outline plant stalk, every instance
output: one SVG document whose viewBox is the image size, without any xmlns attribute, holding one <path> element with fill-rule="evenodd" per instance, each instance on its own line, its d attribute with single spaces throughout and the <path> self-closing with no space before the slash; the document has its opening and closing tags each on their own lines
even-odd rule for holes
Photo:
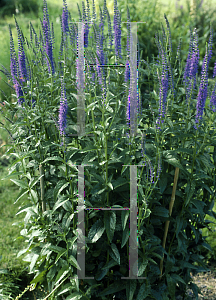
<svg viewBox="0 0 216 300">
<path fill-rule="evenodd" d="M 177 184 L 179 173 L 179 169 L 180 168 L 176 167 L 174 179 L 174 181 L 172 193 L 171 199 L 169 207 L 169 215 L 171 216 L 174 203 L 175 199 L 175 195 Z M 163 241 L 162 245 L 165 250 L 165 246 L 168 230 L 170 221 L 168 219 L 165 223 L 165 229 L 164 234 Z M 160 262 L 160 272 L 161 270 L 160 281 L 162 278 L 163 262 L 163 257 Z M 164 253 L 163 256 L 164 258 Z"/>
<path fill-rule="evenodd" d="M 44 199 L 44 173 L 43 166 L 40 164 L 39 166 L 40 176 L 43 175 L 40 179 L 41 195 L 41 201 L 42 211 L 42 215 L 46 210 L 46 203 Z M 45 242 L 47 241 L 45 238 Z"/>
</svg>

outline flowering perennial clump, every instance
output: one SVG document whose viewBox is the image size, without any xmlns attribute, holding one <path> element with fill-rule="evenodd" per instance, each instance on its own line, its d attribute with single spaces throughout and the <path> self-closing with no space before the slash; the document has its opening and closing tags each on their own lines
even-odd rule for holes
<svg viewBox="0 0 216 300">
<path fill-rule="evenodd" d="M 106 7 L 106 1 L 104 1 L 103 14 L 100 8 L 100 21 L 99 28 L 94 24 L 94 32 L 96 45 L 96 56 L 93 60 L 94 64 L 87 67 L 87 76 L 90 81 L 89 74 L 94 67 L 95 72 L 92 72 L 92 80 L 95 81 L 95 74 L 97 74 L 99 84 L 103 93 L 103 100 L 106 96 L 106 87 L 105 72 L 102 64 L 107 64 L 107 57 L 104 52 L 104 28 L 106 16 L 108 21 L 108 28 L 110 47 L 112 47 L 113 37 L 109 13 Z M 155 39 L 159 50 L 158 58 L 162 61 L 162 71 L 158 70 L 159 90 L 159 115 L 156 124 L 163 123 L 166 112 L 165 109 L 169 86 L 174 96 L 175 96 L 174 84 L 170 58 L 167 54 L 165 44 L 168 42 L 165 31 L 162 25 L 162 37 Z M 18 60 L 15 51 L 10 25 L 10 39 L 11 75 L 19 103 L 24 102 L 23 87 L 23 83 L 30 78 L 31 72 L 29 69 L 28 59 L 25 54 L 24 49 L 24 39 L 21 31 L 16 21 L 19 48 L 18 55 Z M 55 66 L 53 53 L 54 35 L 53 23 L 51 31 L 46 0 L 44 0 L 43 21 L 41 21 L 42 29 L 39 40 L 35 31 L 30 22 L 30 44 L 37 59 L 39 51 L 46 60 L 49 73 L 52 68 L 52 76 L 55 72 Z M 197 30 L 195 29 L 191 35 L 189 53 L 185 69 L 183 82 L 185 83 L 186 91 L 186 101 L 188 100 L 196 85 L 196 76 L 198 71 L 199 55 Z M 66 0 L 63 0 L 63 9 L 61 18 L 62 38 L 59 55 L 60 67 L 62 63 L 63 46 L 67 49 L 67 37 L 68 35 L 72 46 L 76 41 L 78 33 L 78 28 L 76 24 L 70 25 L 71 17 L 67 7 Z M 211 56 L 212 36 L 211 31 L 208 47 L 209 53 L 205 57 L 203 64 L 201 82 L 198 95 L 197 104 L 196 124 L 202 117 L 203 111 L 207 94 L 208 77 L 207 75 L 208 67 Z M 117 0 L 114 0 L 114 16 L 113 25 L 115 45 L 115 52 L 117 59 L 121 57 L 121 16 L 117 6 Z M 84 48 L 88 47 L 88 37 L 90 26 L 90 21 L 96 20 L 95 6 L 93 0 L 93 14 L 91 19 L 90 16 L 89 2 L 87 1 L 87 9 L 82 1 L 83 15 L 78 7 L 80 18 L 80 22 L 84 22 Z M 65 134 L 66 123 L 67 103 L 64 80 L 62 78 L 61 89 L 61 98 L 59 112 L 59 128 L 61 136 Z M 125 68 L 125 82 L 128 86 L 130 79 L 130 68 L 129 64 L 130 48 L 130 24 L 127 24 L 128 33 L 127 38 L 127 58 Z M 171 35 L 169 22 L 164 14 L 169 35 L 168 43 L 170 55 L 172 51 Z M 80 79 L 77 85 L 78 90 L 83 84 L 80 73 L 83 66 L 77 62 L 77 74 Z M 210 105 L 215 107 L 213 110 L 216 110 L 216 84 L 211 96 Z M 129 90 L 127 108 L 127 119 L 130 120 L 130 88 Z M 180 54 L 181 39 L 177 52 L 177 58 L 179 58 Z M 58 74 L 63 77 L 63 71 L 61 67 Z M 128 22 L 130 22 L 130 16 L 129 11 L 127 8 Z M 216 62 L 213 75 L 215 78 L 216 70 Z M 31 62 L 37 65 L 36 59 Z M 33 47 L 33 38 L 34 40 L 35 50 Z M 43 50 L 39 47 L 43 44 Z"/>
</svg>

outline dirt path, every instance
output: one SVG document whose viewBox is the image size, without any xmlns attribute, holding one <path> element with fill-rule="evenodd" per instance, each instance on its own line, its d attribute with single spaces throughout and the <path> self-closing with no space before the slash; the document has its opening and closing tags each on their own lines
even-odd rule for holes
<svg viewBox="0 0 216 300">
<path fill-rule="evenodd" d="M 208 268 L 212 271 L 199 273 L 198 274 L 193 276 L 191 272 L 191 274 L 193 281 L 201 290 L 201 294 L 198 295 L 198 300 L 205 300 L 203 299 L 210 300 L 216 300 L 216 262 L 211 263 L 211 265 L 208 265 Z M 193 296 L 193 291 L 189 289 L 187 291 L 188 299 L 195 300 L 196 298 L 194 294 Z M 181 300 L 184 298 L 180 296 L 175 300 Z"/>
</svg>

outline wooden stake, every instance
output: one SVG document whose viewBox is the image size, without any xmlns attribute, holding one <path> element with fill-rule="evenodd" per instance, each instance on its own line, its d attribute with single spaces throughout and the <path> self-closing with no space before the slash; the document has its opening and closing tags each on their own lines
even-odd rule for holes
<svg viewBox="0 0 216 300">
<path fill-rule="evenodd" d="M 172 193 L 171 200 L 169 206 L 169 215 L 171 216 L 174 203 L 175 199 L 175 195 L 176 189 L 179 173 L 179 169 L 180 168 L 176 167 L 175 172 L 173 188 Z M 168 219 L 165 223 L 165 229 L 164 234 L 163 241 L 162 245 L 165 250 L 165 246 L 168 230 L 170 221 Z M 160 264 L 160 272 L 161 270 L 160 280 L 162 279 L 163 263 L 163 259 L 161 259 Z M 164 258 L 164 255 L 163 256 Z"/>
<path fill-rule="evenodd" d="M 41 195 L 42 211 L 42 215 L 44 212 L 45 210 L 46 212 L 46 203 L 44 199 L 44 176 L 40 178 Z M 44 173 L 42 165 L 39 165 L 40 176 L 43 175 L 44 175 Z M 45 238 L 45 242 L 47 241 Z"/>
</svg>

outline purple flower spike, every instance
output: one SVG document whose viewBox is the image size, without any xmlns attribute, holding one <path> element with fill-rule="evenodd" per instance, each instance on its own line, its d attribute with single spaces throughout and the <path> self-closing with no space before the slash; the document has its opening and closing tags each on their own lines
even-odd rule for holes
<svg viewBox="0 0 216 300">
<path fill-rule="evenodd" d="M 196 117 L 196 121 L 194 122 L 198 123 L 202 118 L 203 112 L 205 105 L 205 103 L 207 95 L 208 77 L 207 74 L 208 67 L 207 62 L 207 52 L 206 54 L 203 63 L 202 69 L 202 73 L 201 82 L 200 84 L 198 96 L 196 108 L 197 110 Z M 196 125 L 195 128 L 196 129 L 197 129 Z"/>
<path fill-rule="evenodd" d="M 210 105 L 210 109 L 214 110 L 212 111 L 215 112 L 216 112 L 216 92 L 215 94 L 216 90 L 216 85 L 215 83 L 214 89 L 211 96 Z"/>
<path fill-rule="evenodd" d="M 114 0 L 114 25 L 113 27 L 115 35 L 115 51 L 117 59 L 119 56 L 122 60 L 121 51 L 121 18 L 120 13 L 117 6 L 117 0 Z"/>
<path fill-rule="evenodd" d="M 195 28 L 193 32 L 191 31 L 190 43 L 189 52 L 185 69 L 183 83 L 184 81 L 186 93 L 186 102 L 188 105 L 188 100 L 190 96 L 192 89 L 192 93 L 196 85 L 196 75 L 198 71 L 199 57 L 198 40 L 198 36 Z M 192 81 L 194 81 L 193 88 L 192 85 Z M 193 38 L 192 39 L 192 34 L 195 37 Z"/>
<path fill-rule="evenodd" d="M 44 8 L 43 13 L 44 11 L 43 18 L 43 31 L 45 39 L 45 47 L 46 53 L 49 58 L 51 64 L 52 70 L 52 74 L 54 74 L 55 70 L 54 71 L 54 66 L 53 53 L 51 33 L 49 20 L 49 16 L 47 6 L 46 0 L 44 0 Z M 50 73 L 50 66 L 48 61 L 48 68 Z"/>
<path fill-rule="evenodd" d="M 17 70 L 17 60 L 16 51 L 15 53 L 13 38 L 10 25 L 9 24 L 10 38 L 10 62 L 11 62 L 10 64 L 11 74 L 13 81 L 14 84 L 16 84 Z"/>
<path fill-rule="evenodd" d="M 159 112 L 159 117 L 157 121 L 156 122 L 157 124 L 161 124 L 160 123 L 161 116 L 163 119 L 165 115 L 165 107 L 167 95 L 169 83 L 168 71 L 167 62 L 164 49 L 162 45 L 161 46 L 162 65 L 162 76 L 158 77 L 160 89 L 160 93 Z M 161 123 L 165 122 L 162 119 Z M 160 128 L 159 126 L 158 129 Z M 159 78 L 161 77 L 161 79 Z M 161 109 L 162 107 L 162 111 Z"/>
<path fill-rule="evenodd" d="M 112 44 L 113 40 L 113 35 L 112 31 L 111 24 L 110 16 L 108 10 L 105 12 L 107 13 L 108 25 L 109 40 L 109 44 L 111 49 L 113 44 L 113 42 Z"/>
<path fill-rule="evenodd" d="M 125 82 L 127 83 L 130 79 L 130 73 L 129 60 L 127 60 L 127 62 L 125 70 Z"/>
<path fill-rule="evenodd" d="M 126 117 L 128 121 L 127 124 L 127 126 L 129 126 L 130 114 L 130 88 L 129 91 L 127 105 Z"/>
<path fill-rule="evenodd" d="M 16 81 L 15 86 L 16 93 L 18 100 L 18 102 L 20 105 L 25 101 L 23 97 L 23 92 L 21 86 L 18 81 Z"/>
<path fill-rule="evenodd" d="M 211 58 L 212 54 L 212 38 L 213 34 L 212 31 L 212 27 L 210 31 L 210 36 L 207 49 L 206 48 L 206 52 L 202 67 L 201 78 L 201 82 L 200 84 L 198 96 L 196 109 L 197 109 L 196 115 L 196 119 L 195 123 L 199 123 L 202 119 L 203 112 L 205 107 L 205 104 L 207 96 L 208 78 L 208 70 L 209 62 Z M 196 125 L 195 128 L 196 129 L 197 129 Z"/>
<path fill-rule="evenodd" d="M 200 4 L 199 4 L 198 8 L 199 10 L 202 6 L 203 2 L 203 0 L 201 0 Z"/>
<path fill-rule="evenodd" d="M 67 34 L 69 32 L 68 19 L 68 11 L 67 7 L 66 0 L 63 0 L 63 9 L 62 16 L 62 20 L 63 34 Z"/>
<path fill-rule="evenodd" d="M 67 107 L 67 102 L 65 86 L 63 79 L 61 81 L 61 97 L 59 113 L 59 122 L 60 134 L 63 135 L 65 134 L 66 122 L 66 117 L 68 106 Z"/>
<path fill-rule="evenodd" d="M 172 45 L 171 36 L 171 32 L 168 20 L 165 13 L 164 12 L 164 17 L 166 22 L 167 28 L 169 35 L 169 49 L 171 53 L 172 51 Z"/>
<path fill-rule="evenodd" d="M 161 165 L 160 156 L 159 158 L 158 165 L 158 169 L 156 178 L 160 179 L 159 178 L 161 173 Z"/>
<path fill-rule="evenodd" d="M 192 38 L 192 30 L 190 33 L 190 40 L 189 47 L 189 51 L 186 63 L 184 75 L 183 82 L 186 82 L 186 77 L 188 77 L 189 76 L 190 62 L 192 54 L 193 41 Z"/>
<path fill-rule="evenodd" d="M 18 37 L 18 54 L 19 72 L 19 76 L 23 83 L 24 82 L 26 78 L 28 80 L 29 78 L 27 73 L 26 62 L 26 58 L 24 50 L 23 41 L 23 39 L 20 28 L 19 27 L 15 17 L 14 16 L 16 25 Z"/>
<path fill-rule="evenodd" d="M 216 75 L 216 60 L 215 62 L 213 72 L 213 79 Z"/>
<path fill-rule="evenodd" d="M 89 17 L 87 13 L 86 15 L 86 9 L 84 3 L 85 2 L 82 2 L 83 16 L 83 22 L 85 22 L 84 33 L 84 48 L 88 47 L 88 40 L 89 26 L 88 21 Z"/>
<path fill-rule="evenodd" d="M 131 24 L 127 23 L 127 55 L 129 58 L 130 54 L 130 25 Z M 127 61 L 125 71 L 125 81 L 127 84 L 128 80 L 130 80 L 130 72 L 129 63 L 129 59 L 127 59 Z M 130 16 L 128 8 L 127 9 L 127 22 L 130 22 Z"/>
</svg>

